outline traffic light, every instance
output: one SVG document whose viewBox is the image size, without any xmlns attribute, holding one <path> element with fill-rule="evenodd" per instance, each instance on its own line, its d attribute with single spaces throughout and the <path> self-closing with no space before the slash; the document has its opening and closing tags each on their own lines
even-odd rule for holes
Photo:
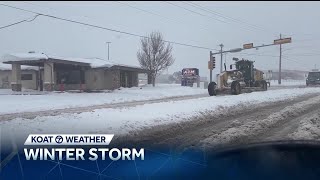
<svg viewBox="0 0 320 180">
<path fill-rule="evenodd" d="M 214 70 L 215 66 L 215 57 L 212 57 L 212 67 Z"/>
<path fill-rule="evenodd" d="M 210 58 L 208 62 L 208 69 L 212 70 L 213 69 L 215 68 L 215 58 L 210 50 Z"/>
</svg>

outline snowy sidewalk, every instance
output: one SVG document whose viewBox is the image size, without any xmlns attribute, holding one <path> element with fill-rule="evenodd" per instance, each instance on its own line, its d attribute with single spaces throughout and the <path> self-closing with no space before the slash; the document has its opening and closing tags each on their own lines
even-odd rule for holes
<svg viewBox="0 0 320 180">
<path fill-rule="evenodd" d="M 111 104 L 115 103 L 128 102 L 148 100 L 166 98 L 171 97 L 207 94 L 207 90 L 200 88 L 183 87 L 178 84 L 157 84 L 156 87 L 147 86 L 143 87 L 123 88 L 120 90 L 114 90 L 113 92 L 91 93 L 58 93 L 34 94 L 37 92 L 24 92 L 23 95 L 18 95 L 10 90 L 6 90 L 0 89 L 0 114 L 18 113 L 25 112 L 33 112 L 69 108 L 84 107 L 96 105 Z M 24 95 L 29 93 L 31 95 Z"/>
<path fill-rule="evenodd" d="M 45 110 L 33 112 L 7 113 L 9 114 L 0 114 L 0 121 L 6 121 L 18 118 L 31 119 L 42 116 L 56 116 L 64 113 L 68 113 L 70 114 L 88 112 L 93 111 L 98 109 L 117 108 L 127 108 L 140 105 L 148 104 L 165 102 L 172 101 L 176 101 L 183 100 L 200 98 L 210 96 L 207 94 L 199 94 L 197 95 L 173 96 L 165 98 L 146 100 L 134 101 L 126 102 L 112 103 L 108 104 L 94 105 L 82 107 L 67 108 L 61 109 L 49 110 Z"/>
</svg>

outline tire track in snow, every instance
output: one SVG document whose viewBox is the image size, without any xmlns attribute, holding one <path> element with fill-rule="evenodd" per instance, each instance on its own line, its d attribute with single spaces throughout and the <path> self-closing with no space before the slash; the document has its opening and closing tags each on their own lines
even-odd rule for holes
<svg viewBox="0 0 320 180">
<path fill-rule="evenodd" d="M 233 128 L 238 127 L 249 122 L 267 118 L 273 113 L 285 108 L 289 105 L 298 103 L 307 99 L 316 97 L 319 94 L 309 94 L 307 95 L 299 96 L 293 99 L 274 102 L 263 103 L 252 105 L 241 104 L 233 107 L 223 108 L 212 112 L 208 111 L 200 116 L 192 117 L 192 120 L 173 124 L 163 125 L 152 127 L 136 133 L 120 138 L 114 141 L 124 144 L 130 141 L 144 145 L 167 145 L 179 148 L 194 146 L 198 145 L 199 142 L 207 138 L 211 138 L 216 135 Z"/>
<path fill-rule="evenodd" d="M 238 127 L 233 127 L 226 130 L 220 133 L 211 136 L 203 140 L 199 143 L 204 147 L 218 147 L 222 145 L 235 144 L 239 144 L 248 143 L 251 141 L 258 141 L 260 142 L 268 137 L 269 134 L 273 134 L 277 135 L 278 131 L 276 130 L 278 125 L 280 130 L 284 128 L 280 126 L 286 124 L 291 126 L 295 119 L 302 118 L 305 114 L 307 117 L 309 113 L 314 113 L 314 111 L 318 111 L 320 107 L 320 96 L 316 96 L 315 98 L 311 98 L 302 102 L 296 103 L 281 110 L 272 114 L 266 118 L 261 120 L 256 120 L 248 122 Z M 283 138 L 282 136 L 278 136 L 278 138 Z"/>
</svg>

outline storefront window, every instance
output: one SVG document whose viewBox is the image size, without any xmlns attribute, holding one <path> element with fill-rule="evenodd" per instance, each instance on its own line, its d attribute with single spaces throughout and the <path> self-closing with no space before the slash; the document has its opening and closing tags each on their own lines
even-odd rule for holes
<svg viewBox="0 0 320 180">
<path fill-rule="evenodd" d="M 57 83 L 60 84 L 84 84 L 84 71 L 75 70 L 73 71 L 67 71 L 61 72 L 57 72 Z"/>
</svg>

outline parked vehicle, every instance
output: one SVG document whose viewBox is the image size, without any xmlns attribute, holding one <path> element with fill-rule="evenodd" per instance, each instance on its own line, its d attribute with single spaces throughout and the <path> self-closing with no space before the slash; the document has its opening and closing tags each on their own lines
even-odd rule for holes
<svg viewBox="0 0 320 180">
<path fill-rule="evenodd" d="M 310 72 L 309 71 L 308 76 L 306 80 L 306 84 L 307 86 L 314 85 L 320 85 L 320 71 L 312 71 L 314 72 Z"/>
</svg>

